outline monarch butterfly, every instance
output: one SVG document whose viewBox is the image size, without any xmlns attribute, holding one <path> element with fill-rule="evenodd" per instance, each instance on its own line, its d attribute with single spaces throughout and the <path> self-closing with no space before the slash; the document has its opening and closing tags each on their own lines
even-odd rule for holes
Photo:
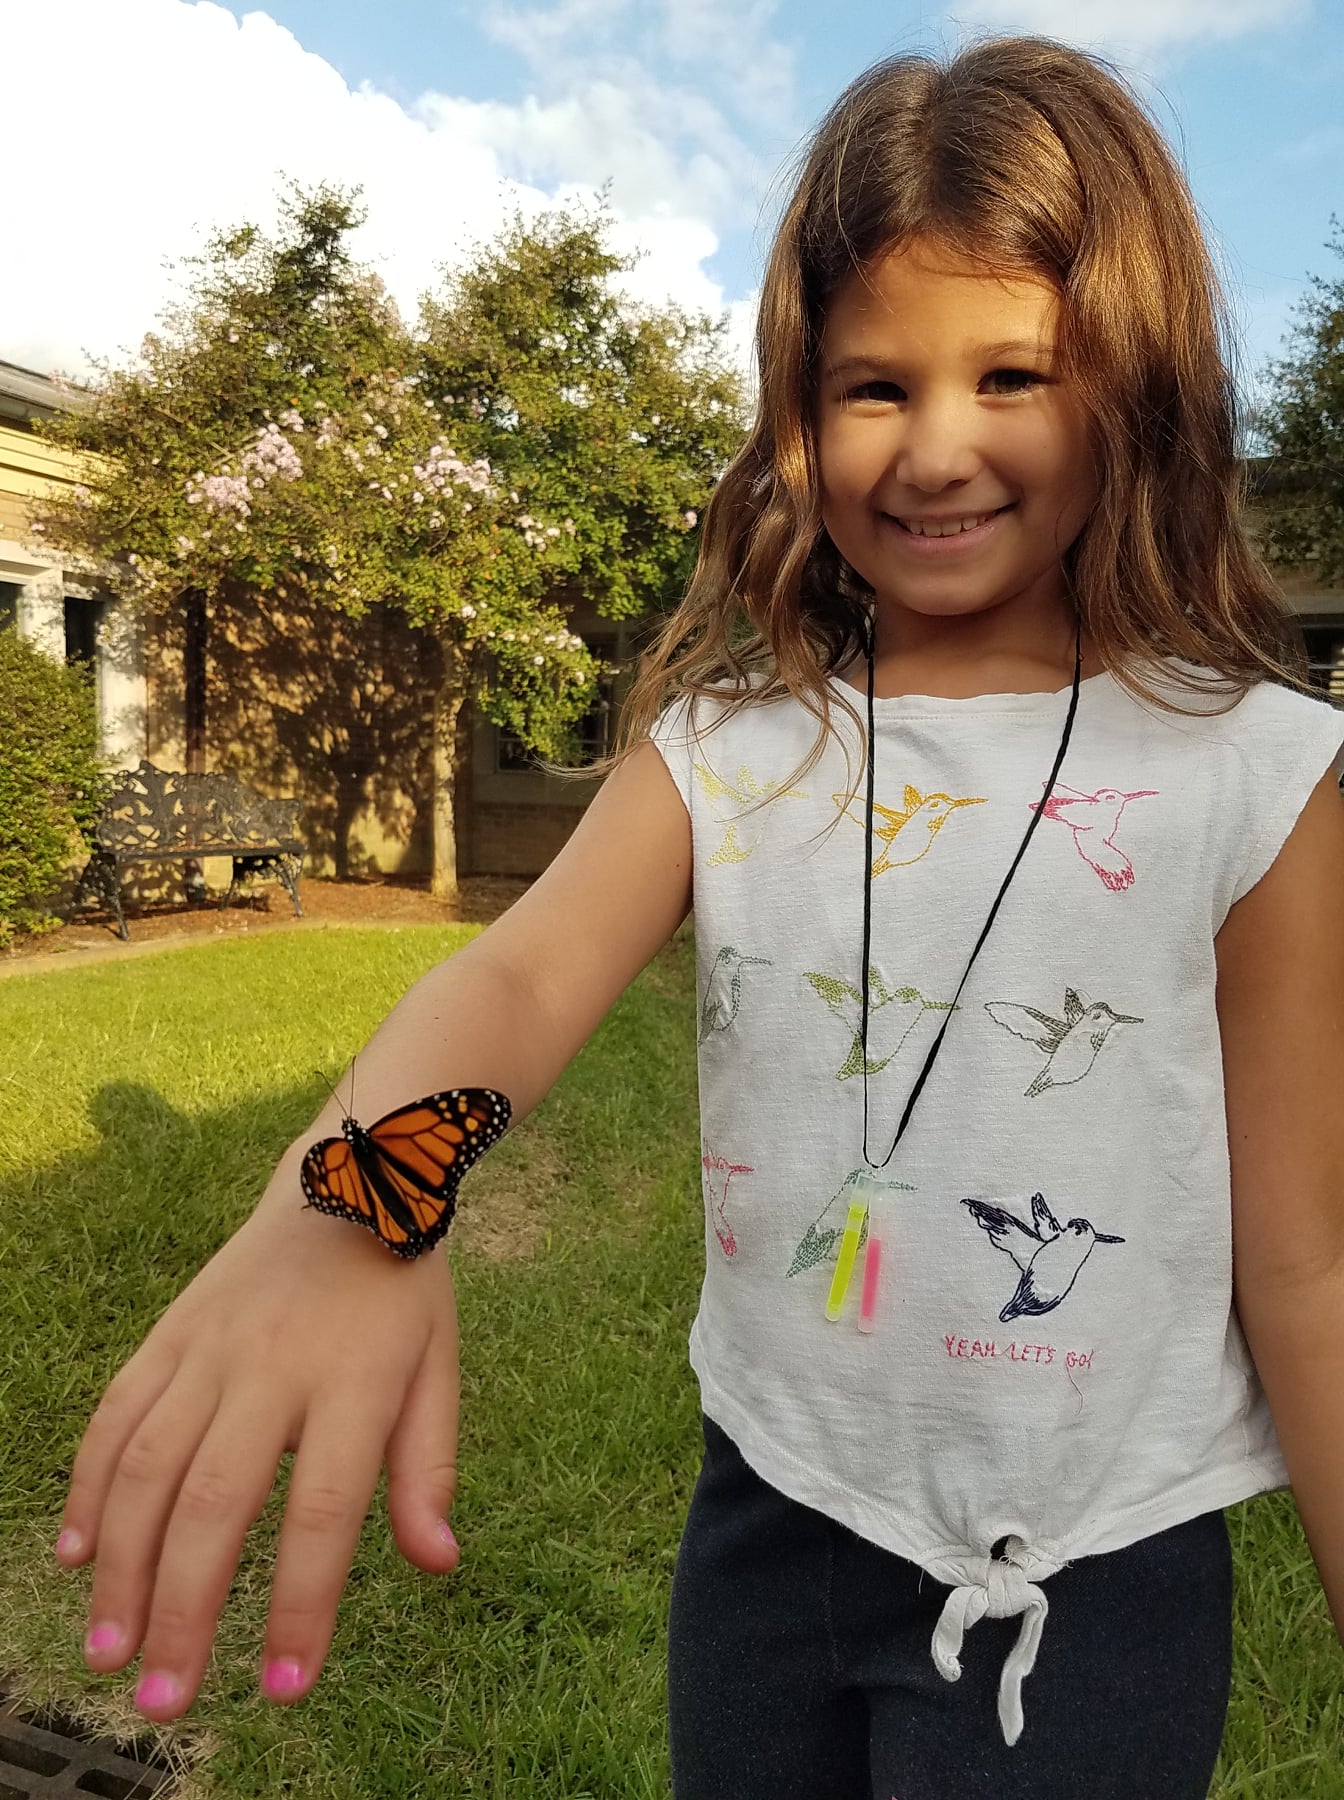
<svg viewBox="0 0 1344 1800">
<path fill-rule="evenodd" d="M 317 1210 L 367 1226 L 396 1255 L 411 1260 L 435 1245 L 446 1233 L 454 1215 L 456 1191 L 463 1174 L 508 1127 L 512 1109 L 506 1096 L 489 1089 L 468 1088 L 436 1093 L 393 1111 L 367 1129 L 346 1113 L 340 1137 L 329 1137 L 311 1146 L 302 1162 L 300 1179 L 308 1204 Z"/>
</svg>

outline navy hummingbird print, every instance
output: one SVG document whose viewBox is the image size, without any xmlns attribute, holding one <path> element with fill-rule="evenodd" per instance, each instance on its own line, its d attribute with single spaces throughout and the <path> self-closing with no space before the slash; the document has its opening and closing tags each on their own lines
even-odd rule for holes
<svg viewBox="0 0 1344 1800">
<path fill-rule="evenodd" d="M 1062 1228 L 1041 1193 L 1031 1197 L 1031 1225 L 1003 1206 L 975 1199 L 961 1200 L 993 1244 L 1012 1259 L 1020 1273 L 1016 1289 L 997 1317 L 1006 1324 L 1024 1314 L 1039 1315 L 1055 1310 L 1069 1294 L 1082 1267 L 1096 1244 L 1124 1244 L 1125 1238 L 1097 1232 L 1089 1220 L 1074 1217 Z"/>
<path fill-rule="evenodd" d="M 1065 990 L 1062 1020 L 1030 1006 L 1000 1001 L 986 1003 L 985 1009 L 999 1026 L 1044 1051 L 1047 1060 L 1025 1091 L 1025 1097 L 1033 1098 L 1053 1087 L 1078 1083 L 1090 1072 L 1099 1053 L 1110 1040 L 1114 1026 L 1144 1023 L 1142 1017 L 1116 1012 L 1104 1001 L 1090 1003 L 1072 987 Z"/>
</svg>

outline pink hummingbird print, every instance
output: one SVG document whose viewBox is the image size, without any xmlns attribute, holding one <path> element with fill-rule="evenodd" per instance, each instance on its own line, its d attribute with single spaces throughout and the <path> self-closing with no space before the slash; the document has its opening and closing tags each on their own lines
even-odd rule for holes
<svg viewBox="0 0 1344 1800">
<path fill-rule="evenodd" d="M 1051 793 L 1040 803 L 1030 803 L 1031 810 L 1044 812 L 1046 817 L 1063 823 L 1072 831 L 1079 854 L 1094 870 L 1110 892 L 1126 891 L 1134 883 L 1135 873 L 1130 858 L 1113 842 L 1126 805 L 1134 799 L 1157 796 L 1158 790 L 1139 790 L 1128 793 L 1104 787 L 1091 794 L 1080 793 L 1057 782 Z"/>
<path fill-rule="evenodd" d="M 702 1165 L 708 1197 L 711 1207 L 711 1223 L 725 1256 L 731 1258 L 737 1254 L 737 1242 L 725 1210 L 729 1186 L 734 1175 L 754 1173 L 752 1166 L 731 1164 L 725 1157 L 714 1154 L 706 1143 L 702 1148 Z"/>
</svg>

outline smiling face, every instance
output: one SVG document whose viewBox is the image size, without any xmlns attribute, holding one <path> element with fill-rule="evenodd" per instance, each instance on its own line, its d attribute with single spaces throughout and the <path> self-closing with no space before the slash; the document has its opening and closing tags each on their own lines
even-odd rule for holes
<svg viewBox="0 0 1344 1800">
<path fill-rule="evenodd" d="M 875 591 L 880 644 L 923 643 L 947 621 L 990 623 L 996 643 L 1029 645 L 1073 627 L 1061 559 L 1082 528 L 1098 494 L 1085 413 L 1054 352 L 1060 301 L 1049 283 L 1029 277 L 1000 278 L 937 247 L 918 242 L 849 277 L 829 301 L 823 341 L 816 421 L 824 523 L 838 550 Z"/>
</svg>

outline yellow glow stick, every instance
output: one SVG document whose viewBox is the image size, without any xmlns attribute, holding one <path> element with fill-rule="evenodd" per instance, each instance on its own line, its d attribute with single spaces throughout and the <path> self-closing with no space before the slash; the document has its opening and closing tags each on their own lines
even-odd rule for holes
<svg viewBox="0 0 1344 1800">
<path fill-rule="evenodd" d="M 834 1322 L 840 1317 L 854 1265 L 867 1208 L 867 1200 L 851 1201 L 825 1310 L 827 1318 Z"/>
</svg>

